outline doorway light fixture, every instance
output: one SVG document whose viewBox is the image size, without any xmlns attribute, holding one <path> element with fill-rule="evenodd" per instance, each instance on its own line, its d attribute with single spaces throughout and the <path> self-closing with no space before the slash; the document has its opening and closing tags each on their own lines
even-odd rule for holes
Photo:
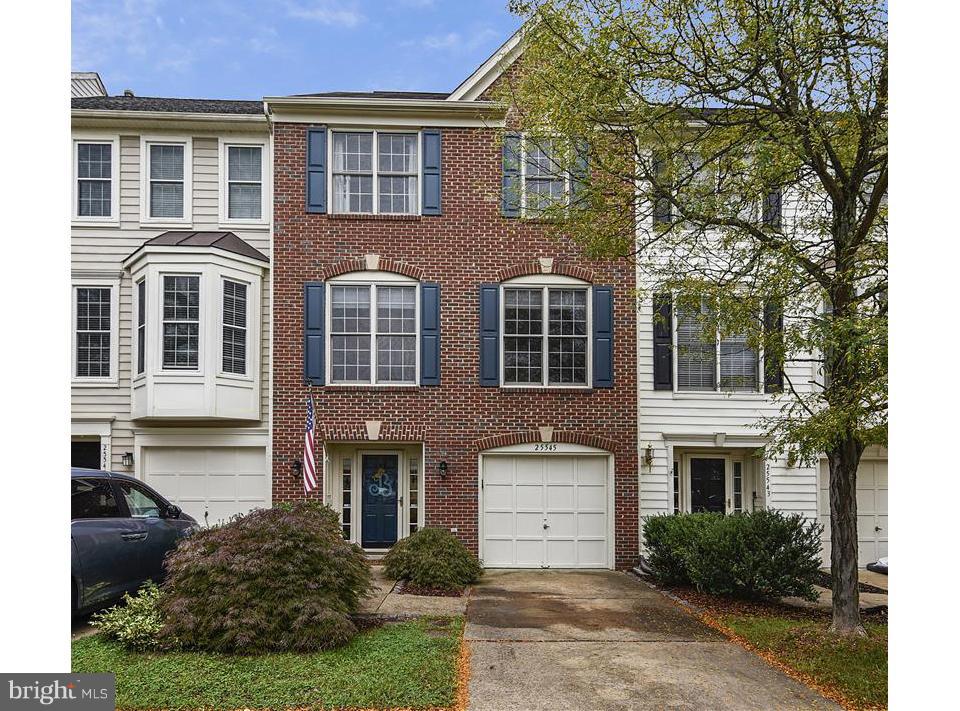
<svg viewBox="0 0 960 711">
<path fill-rule="evenodd" d="M 121 457 L 121 464 L 125 467 L 132 467 L 134 464 L 134 456 L 132 452 L 124 452 Z"/>
<path fill-rule="evenodd" d="M 447 474 L 448 470 L 448 466 L 447 461 L 443 460 L 438 463 L 438 470 L 441 478 L 445 478 Z"/>
</svg>

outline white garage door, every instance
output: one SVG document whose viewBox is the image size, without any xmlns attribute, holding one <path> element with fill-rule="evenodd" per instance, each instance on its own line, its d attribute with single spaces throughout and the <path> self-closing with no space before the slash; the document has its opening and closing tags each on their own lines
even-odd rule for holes
<svg viewBox="0 0 960 711">
<path fill-rule="evenodd" d="M 237 513 L 246 513 L 254 508 L 267 506 L 269 499 L 265 449 L 261 447 L 149 447 L 142 449 L 144 481 L 201 523 L 213 524 L 227 519 Z"/>
<path fill-rule="evenodd" d="M 607 456 L 565 456 L 484 455 L 483 459 L 482 484 L 482 559 L 486 567 L 551 568 L 606 568 L 609 564 L 608 543 Z"/>
<path fill-rule="evenodd" d="M 859 550 L 859 566 L 863 567 L 881 557 L 887 556 L 888 534 L 887 483 L 887 460 L 862 460 L 857 475 L 858 544 Z M 823 553 L 825 566 L 830 564 L 829 465 L 823 461 L 820 470 L 820 520 L 824 528 L 823 537 Z"/>
</svg>

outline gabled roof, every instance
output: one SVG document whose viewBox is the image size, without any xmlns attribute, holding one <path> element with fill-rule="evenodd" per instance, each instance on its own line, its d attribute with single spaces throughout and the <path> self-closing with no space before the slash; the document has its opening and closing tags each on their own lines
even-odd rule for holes
<svg viewBox="0 0 960 711">
<path fill-rule="evenodd" d="M 141 250 L 145 248 L 154 246 L 184 248 L 215 248 L 264 262 L 269 262 L 268 258 L 262 253 L 231 232 L 225 231 L 167 231 L 147 241 L 131 254 L 128 260 Z"/>
<path fill-rule="evenodd" d="M 430 100 L 445 99 L 449 96 L 447 92 L 398 91 L 374 91 L 370 92 L 348 91 L 335 91 L 331 92 L 327 92 L 292 95 L 298 97 L 317 97 L 340 98 L 391 99 L 425 99 Z"/>
<path fill-rule="evenodd" d="M 71 98 L 71 108 L 77 109 L 185 113 L 255 115 L 264 114 L 263 103 L 259 101 L 173 98 L 124 96 L 95 96 L 75 97 Z"/>
<path fill-rule="evenodd" d="M 482 94 L 522 54 L 521 40 L 526 27 L 526 22 L 465 80 L 447 96 L 447 101 L 477 100 Z"/>
<path fill-rule="evenodd" d="M 107 96 L 107 91 L 98 73 L 96 72 L 71 72 L 71 97 L 80 97 Z"/>
</svg>

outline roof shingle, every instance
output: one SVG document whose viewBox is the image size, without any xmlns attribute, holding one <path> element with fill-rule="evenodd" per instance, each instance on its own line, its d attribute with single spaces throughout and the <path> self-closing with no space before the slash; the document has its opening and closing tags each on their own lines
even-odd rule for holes
<svg viewBox="0 0 960 711">
<path fill-rule="evenodd" d="M 167 231 L 147 241 L 137 250 L 150 246 L 191 247 L 213 247 L 261 261 L 269 262 L 268 258 L 262 253 L 231 232 L 225 231 Z"/>
<path fill-rule="evenodd" d="M 199 113 L 249 115 L 263 114 L 263 105 L 261 101 L 202 99 L 196 99 L 126 96 L 98 96 L 94 97 L 73 97 L 70 102 L 73 109 L 111 110 L 120 111 L 144 111 L 182 113 Z"/>
</svg>

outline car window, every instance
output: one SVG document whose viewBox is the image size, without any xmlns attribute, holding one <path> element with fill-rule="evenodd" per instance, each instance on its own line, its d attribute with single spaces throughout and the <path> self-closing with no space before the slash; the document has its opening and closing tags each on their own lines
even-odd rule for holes
<svg viewBox="0 0 960 711">
<path fill-rule="evenodd" d="M 131 516 L 135 518 L 159 518 L 164 507 L 162 500 L 133 483 L 119 480 L 117 483 L 124 497 Z"/>
<path fill-rule="evenodd" d="M 121 516 L 121 512 L 109 482 L 102 479 L 71 479 L 71 516 L 73 520 L 79 519 L 102 518 L 115 518 Z"/>
</svg>

